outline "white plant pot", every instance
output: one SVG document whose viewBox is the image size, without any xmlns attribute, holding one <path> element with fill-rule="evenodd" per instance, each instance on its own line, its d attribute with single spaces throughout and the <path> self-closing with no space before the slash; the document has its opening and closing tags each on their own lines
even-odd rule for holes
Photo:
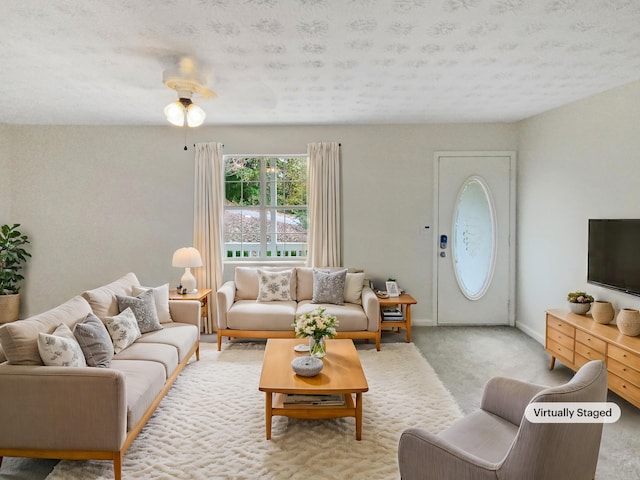
<svg viewBox="0 0 640 480">
<path fill-rule="evenodd" d="M 569 307 L 572 312 L 576 314 L 583 315 L 585 315 L 589 310 L 592 304 L 588 303 L 575 303 L 569 302 Z"/>
</svg>

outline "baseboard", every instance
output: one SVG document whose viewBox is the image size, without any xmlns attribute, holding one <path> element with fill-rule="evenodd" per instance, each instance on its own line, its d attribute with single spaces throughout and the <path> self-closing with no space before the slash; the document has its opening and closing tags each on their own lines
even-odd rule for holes
<svg viewBox="0 0 640 480">
<path fill-rule="evenodd" d="M 516 328 L 517 328 L 544 346 L 545 344 L 545 340 L 544 335 L 542 335 L 525 324 L 518 322 L 516 322 Z"/>
<path fill-rule="evenodd" d="M 412 318 L 411 322 L 412 326 L 436 326 L 436 322 L 432 319 L 414 319 Z"/>
<path fill-rule="evenodd" d="M 525 324 L 520 323 L 516 322 L 515 328 L 517 328 L 527 335 L 531 337 L 542 345 L 545 345 L 545 340 L 544 335 L 541 335 L 536 331 L 532 329 Z M 412 319 L 412 326 L 426 326 L 433 327 L 437 326 L 436 322 L 432 319 Z"/>
</svg>

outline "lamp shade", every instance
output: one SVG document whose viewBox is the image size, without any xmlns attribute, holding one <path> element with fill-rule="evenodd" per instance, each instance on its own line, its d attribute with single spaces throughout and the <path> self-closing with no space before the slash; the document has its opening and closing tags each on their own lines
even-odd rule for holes
<svg viewBox="0 0 640 480">
<path fill-rule="evenodd" d="M 202 266 L 202 261 L 201 256 L 198 250 L 193 247 L 184 247 L 175 251 L 173 255 L 172 264 L 173 267 L 181 267 L 183 268 L 198 267 Z"/>
</svg>

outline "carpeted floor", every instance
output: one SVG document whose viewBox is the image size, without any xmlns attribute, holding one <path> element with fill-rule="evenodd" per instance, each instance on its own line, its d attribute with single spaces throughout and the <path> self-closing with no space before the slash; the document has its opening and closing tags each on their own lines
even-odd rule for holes
<svg viewBox="0 0 640 480">
<path fill-rule="evenodd" d="M 359 346 L 359 354 L 370 389 L 363 396 L 363 433 L 361 441 L 355 441 L 355 421 L 351 418 L 312 421 L 274 417 L 271 442 L 265 439 L 264 394 L 257 390 L 265 344 L 236 343 L 226 345 L 220 354 L 211 343 L 202 345 L 201 361 L 187 366 L 152 418 L 128 451 L 123 461 L 123 477 L 127 479 L 295 479 L 378 479 L 397 478 L 397 445 L 401 432 L 410 426 L 421 425 L 437 433 L 462 415 L 460 409 L 416 347 L 405 343 L 387 344 L 380 353 L 365 344 Z M 113 478 L 112 463 L 101 461 L 62 461 L 55 468 L 47 480 L 100 480 Z"/>
<path fill-rule="evenodd" d="M 413 327 L 412 339 L 454 397 L 464 413 L 470 412 L 479 406 L 483 387 L 488 379 L 496 375 L 509 376 L 546 385 L 555 385 L 566 382 L 574 373 L 557 361 L 554 371 L 548 371 L 549 358 L 541 344 L 517 329 L 509 327 Z M 640 480 L 640 410 L 611 392 L 608 399 L 619 404 L 622 410 L 622 417 L 616 424 L 605 424 L 596 476 L 596 480 Z M 54 460 L 43 460 L 16 458 L 5 458 L 0 471 L 0 480 L 44 480 L 58 462 Z M 386 350 L 390 343 L 405 342 L 404 332 L 397 334 L 386 331 L 383 335 L 382 351 Z M 216 342 L 215 336 L 203 336 L 203 342 Z M 221 453 L 210 451 L 207 455 L 211 458 Z M 370 348 L 358 342 L 358 348 Z M 402 411 L 400 405 L 390 411 Z M 389 479 L 398 479 L 396 474 Z M 211 471 L 215 472 L 213 465 Z"/>
</svg>

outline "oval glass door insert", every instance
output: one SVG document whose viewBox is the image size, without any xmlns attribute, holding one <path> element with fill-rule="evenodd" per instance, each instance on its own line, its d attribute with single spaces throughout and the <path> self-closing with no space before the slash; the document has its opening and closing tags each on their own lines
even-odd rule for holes
<svg viewBox="0 0 640 480">
<path fill-rule="evenodd" d="M 496 249 L 496 217 L 491 193 L 485 181 L 480 176 L 473 176 L 465 181 L 458 195 L 454 211 L 452 252 L 454 272 L 461 292 L 470 300 L 478 300 L 485 294 L 491 283 L 495 265 Z"/>
</svg>

